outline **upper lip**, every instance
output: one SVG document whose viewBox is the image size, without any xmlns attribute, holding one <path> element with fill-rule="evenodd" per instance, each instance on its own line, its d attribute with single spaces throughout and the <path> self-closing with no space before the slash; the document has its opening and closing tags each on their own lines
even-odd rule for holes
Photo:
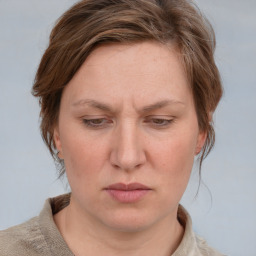
<svg viewBox="0 0 256 256">
<path fill-rule="evenodd" d="M 131 183 L 127 184 L 121 183 L 117 183 L 113 184 L 107 187 L 108 190 L 121 190 L 125 191 L 140 190 L 150 190 L 150 188 L 142 184 L 138 183 Z"/>
</svg>

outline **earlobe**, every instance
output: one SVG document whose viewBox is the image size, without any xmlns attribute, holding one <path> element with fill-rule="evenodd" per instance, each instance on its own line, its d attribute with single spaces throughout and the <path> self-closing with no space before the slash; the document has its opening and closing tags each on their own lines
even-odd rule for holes
<svg viewBox="0 0 256 256">
<path fill-rule="evenodd" d="M 58 158 L 63 159 L 62 149 L 60 137 L 59 132 L 57 126 L 54 130 L 54 140 L 55 146 L 58 151 L 58 155 L 57 153 Z"/>
<path fill-rule="evenodd" d="M 198 155 L 201 151 L 205 144 L 207 138 L 208 132 L 206 131 L 199 131 L 199 134 L 197 140 L 197 144 L 195 150 L 195 155 Z M 210 124 L 212 121 L 213 116 L 213 112 L 211 111 L 212 112 L 208 112 L 208 118 Z"/>
<path fill-rule="evenodd" d="M 198 155 L 201 151 L 205 143 L 207 136 L 207 132 L 200 132 L 198 136 L 197 143 L 195 151 L 195 155 Z"/>
</svg>

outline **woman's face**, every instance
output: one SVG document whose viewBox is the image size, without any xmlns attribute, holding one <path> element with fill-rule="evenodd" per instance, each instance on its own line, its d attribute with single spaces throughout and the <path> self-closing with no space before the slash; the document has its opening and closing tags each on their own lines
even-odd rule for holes
<svg viewBox="0 0 256 256">
<path fill-rule="evenodd" d="M 164 46 L 154 42 L 144 42 L 130 45 L 116 44 L 101 46 L 93 51 L 66 87 L 62 96 L 60 108 L 59 121 L 54 133 L 55 143 L 65 163 L 66 171 L 72 192 L 71 204 L 81 215 L 86 216 L 95 222 L 113 229 L 124 230 L 136 230 L 148 227 L 170 216 L 176 219 L 177 207 L 189 180 L 195 154 L 199 152 L 204 143 L 205 134 L 199 132 L 198 124 L 191 91 L 184 71 L 176 49 Z"/>
</svg>

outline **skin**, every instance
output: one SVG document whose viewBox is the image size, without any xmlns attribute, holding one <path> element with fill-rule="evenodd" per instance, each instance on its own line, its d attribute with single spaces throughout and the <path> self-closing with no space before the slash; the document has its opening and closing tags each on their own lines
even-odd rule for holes
<svg viewBox="0 0 256 256">
<path fill-rule="evenodd" d="M 178 205 L 188 183 L 195 155 L 199 152 L 205 141 L 205 134 L 199 130 L 192 94 L 176 48 L 164 46 L 154 42 L 143 42 L 134 44 L 114 44 L 101 46 L 93 51 L 66 87 L 62 96 L 58 123 L 54 132 L 55 143 L 60 157 L 64 159 L 68 179 L 72 192 L 70 205 L 65 208 L 54 216 L 55 221 L 66 242 L 75 255 L 141 255 L 150 255 L 167 256 L 174 252 L 180 243 L 184 231 L 177 219 Z M 119 182 L 125 183 L 138 182 L 145 185 L 151 189 L 142 199 L 134 203 L 121 203 L 113 199 L 104 189 L 110 185 Z"/>
</svg>

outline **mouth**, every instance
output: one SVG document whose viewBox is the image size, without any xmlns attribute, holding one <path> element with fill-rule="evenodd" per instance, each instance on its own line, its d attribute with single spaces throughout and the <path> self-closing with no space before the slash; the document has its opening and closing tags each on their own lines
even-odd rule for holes
<svg viewBox="0 0 256 256">
<path fill-rule="evenodd" d="M 138 183 L 133 183 L 127 184 L 121 183 L 117 183 L 109 186 L 104 190 L 115 200 L 121 203 L 134 203 L 144 198 L 152 189 L 142 184 Z"/>
</svg>

